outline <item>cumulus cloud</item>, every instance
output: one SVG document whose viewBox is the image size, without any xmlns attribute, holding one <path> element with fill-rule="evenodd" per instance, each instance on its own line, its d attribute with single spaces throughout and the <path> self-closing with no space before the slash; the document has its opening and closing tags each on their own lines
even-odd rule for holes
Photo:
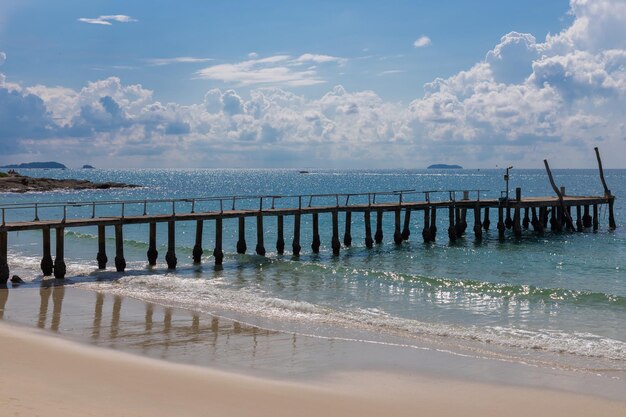
<svg viewBox="0 0 626 417">
<path fill-rule="evenodd" d="M 113 22 L 126 23 L 137 22 L 138 20 L 126 15 L 103 15 L 96 18 L 88 18 L 82 17 L 77 20 L 84 23 L 99 25 L 111 26 Z"/>
<path fill-rule="evenodd" d="M 509 32 L 474 65 L 451 76 L 434 80 L 424 85 L 424 95 L 406 104 L 385 101 L 373 91 L 349 91 L 337 85 L 319 98 L 307 98 L 289 91 L 288 87 L 325 83 L 316 66 L 341 66 L 341 58 L 319 54 L 256 56 L 242 62 L 209 66 L 197 72 L 198 77 L 224 82 L 228 88 L 208 90 L 202 102 L 188 105 L 155 101 L 153 93 L 140 85 L 129 85 L 114 77 L 89 83 L 81 89 L 9 84 L 0 90 L 0 158 L 27 151 L 100 158 L 105 166 L 162 166 L 164 159 L 172 166 L 311 166 L 425 166 L 433 160 L 462 163 L 467 166 L 493 166 L 516 159 L 516 165 L 539 166 L 543 157 L 559 156 L 565 166 L 587 166 L 593 162 L 589 150 L 600 142 L 607 165 L 624 165 L 621 160 L 626 144 L 626 36 L 621 36 L 626 24 L 622 0 L 571 1 L 572 25 L 539 41 L 533 34 Z M 379 75 L 391 74 L 398 70 L 387 70 Z M 236 86 L 254 87 L 242 90 Z"/>
<path fill-rule="evenodd" d="M 288 55 L 278 55 L 262 58 L 255 58 L 232 64 L 220 64 L 204 68 L 195 73 L 199 78 L 215 80 L 239 86 L 262 85 L 276 85 L 294 87 L 308 86 L 325 83 L 318 73 L 315 66 L 302 69 L 304 63 L 319 64 L 337 63 L 343 65 L 347 59 L 326 55 L 306 53 L 294 58 Z"/>
<path fill-rule="evenodd" d="M 427 36 L 421 36 L 414 41 L 413 46 L 416 48 L 422 48 L 430 45 L 431 43 L 431 39 Z"/>
</svg>

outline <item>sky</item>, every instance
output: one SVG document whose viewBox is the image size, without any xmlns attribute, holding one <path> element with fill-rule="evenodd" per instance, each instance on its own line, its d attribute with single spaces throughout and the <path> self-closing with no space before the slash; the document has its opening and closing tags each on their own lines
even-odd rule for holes
<svg viewBox="0 0 626 417">
<path fill-rule="evenodd" d="M 606 168 L 626 168 L 626 10 L 626 0 L 458 1 L 266 1 L 68 0 L 2 0 L 0 7 L 0 164 L 54 160 L 73 167 L 88 163 L 102 168 L 154 167 L 417 168 L 434 163 L 460 164 L 469 168 L 522 167 L 539 168 L 547 157 L 554 168 L 594 167 L 593 147 L 599 145 Z"/>
</svg>

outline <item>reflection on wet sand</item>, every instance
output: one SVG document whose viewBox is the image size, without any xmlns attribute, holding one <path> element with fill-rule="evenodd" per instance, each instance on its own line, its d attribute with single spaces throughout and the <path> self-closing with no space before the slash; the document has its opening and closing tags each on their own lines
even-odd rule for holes
<svg viewBox="0 0 626 417">
<path fill-rule="evenodd" d="M 6 305 L 8 298 L 8 293 L 9 291 L 6 285 L 2 285 L 1 287 L 0 285 L 0 320 L 4 319 L 4 313 Z"/>
</svg>

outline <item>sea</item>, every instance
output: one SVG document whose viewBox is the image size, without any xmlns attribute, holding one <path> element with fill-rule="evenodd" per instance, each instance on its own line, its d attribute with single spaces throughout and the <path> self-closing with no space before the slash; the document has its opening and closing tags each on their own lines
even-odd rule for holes
<svg viewBox="0 0 626 417">
<path fill-rule="evenodd" d="M 363 215 L 355 212 L 352 217 L 352 247 L 342 247 L 339 257 L 331 253 L 331 214 L 320 214 L 321 253 L 312 253 L 312 218 L 308 215 L 302 216 L 301 257 L 291 255 L 293 217 L 285 217 L 285 255 L 276 254 L 276 218 L 266 217 L 264 223 L 265 256 L 255 255 L 256 224 L 253 218 L 246 219 L 247 254 L 236 254 L 237 219 L 224 219 L 223 265 L 216 267 L 212 256 L 215 232 L 214 221 L 204 221 L 202 265 L 192 264 L 196 222 L 176 223 L 177 270 L 168 270 L 164 259 L 167 248 L 167 225 L 161 222 L 157 229 L 158 265 L 147 266 L 148 225 L 128 225 L 123 228 L 127 271 L 119 274 L 114 269 L 115 243 L 112 227 L 107 229 L 108 270 L 97 271 L 97 230 L 93 227 L 65 229 L 66 285 L 84 292 L 140 301 L 149 305 L 205 314 L 291 337 L 297 335 L 326 341 L 347 340 L 357 343 L 433 350 L 455 357 L 462 356 L 598 375 L 610 379 L 626 380 L 626 203 L 626 170 L 605 170 L 606 181 L 615 197 L 616 231 L 609 230 L 606 206 L 600 207 L 598 231 L 552 233 L 549 229 L 542 237 L 527 229 L 518 240 L 508 230 L 505 241 L 498 241 L 496 210 L 491 210 L 491 227 L 477 243 L 472 232 L 473 216 L 469 211 L 467 235 L 450 244 L 447 234 L 448 212 L 438 211 L 436 242 L 424 243 L 421 234 L 423 222 L 422 212 L 412 212 L 409 240 L 397 246 L 393 243 L 394 222 L 393 213 L 384 214 L 383 243 L 366 248 Z M 23 175 L 122 182 L 141 186 L 137 188 L 14 194 L 0 194 L 0 204 L 43 202 L 137 201 L 124 206 L 125 215 L 142 214 L 145 200 L 186 199 L 175 204 L 176 212 L 220 210 L 219 201 L 211 197 L 244 196 L 235 200 L 236 208 L 259 208 L 259 196 L 303 196 L 302 204 L 336 204 L 335 193 L 379 193 L 376 201 L 397 201 L 397 196 L 382 193 L 406 189 L 405 201 L 425 199 L 421 191 L 429 190 L 432 201 L 449 199 L 449 190 L 471 190 L 470 197 L 499 198 L 506 187 L 502 169 L 427 170 L 309 170 L 308 174 L 290 169 L 85 169 L 81 170 L 19 170 Z M 41 275 L 41 231 L 9 233 L 9 261 L 11 272 L 27 282 L 20 288 L 44 288 L 46 280 Z M 553 170 L 556 183 L 565 187 L 567 195 L 603 195 L 603 190 L 597 170 Z M 523 196 L 554 196 L 544 170 L 513 169 L 510 173 L 509 192 L 520 186 Z M 67 208 L 67 218 L 91 216 L 93 206 L 76 204 Z M 6 221 L 33 220 L 33 210 L 6 210 Z M 298 203 L 298 198 L 264 198 L 263 206 L 288 207 Z M 96 216 L 121 215 L 121 205 L 96 205 Z M 147 203 L 147 213 L 171 213 L 172 203 Z M 62 218 L 62 207 L 39 209 L 40 219 Z M 300 367 L 323 367 L 323 356 Z M 273 360 L 280 365 L 284 351 L 273 351 Z M 340 240 L 343 240 L 344 214 L 339 215 Z M 222 209 L 232 209 L 233 200 L 223 199 Z M 309 201 L 310 194 L 330 194 Z"/>
</svg>

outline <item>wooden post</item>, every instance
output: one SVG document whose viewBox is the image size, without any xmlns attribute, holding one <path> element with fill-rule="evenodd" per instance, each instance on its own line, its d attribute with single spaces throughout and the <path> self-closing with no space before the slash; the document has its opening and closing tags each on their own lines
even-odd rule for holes
<svg viewBox="0 0 626 417">
<path fill-rule="evenodd" d="M 614 196 L 610 196 L 608 201 L 609 221 L 609 229 L 611 230 L 615 230 L 616 228 L 616 223 L 614 213 L 614 201 L 615 197 Z"/>
<path fill-rule="evenodd" d="M 505 226 L 507 229 L 511 229 L 513 226 L 513 221 L 511 215 L 511 209 L 509 205 L 509 203 L 507 200 L 506 213 Z"/>
<path fill-rule="evenodd" d="M 462 235 L 465 235 L 466 231 L 468 225 L 466 220 L 467 214 L 467 210 L 466 208 L 462 208 L 461 211 L 461 221 Z"/>
<path fill-rule="evenodd" d="M 505 238 L 505 233 L 506 227 L 504 221 L 504 209 L 502 205 L 498 205 L 498 224 L 497 222 L 498 235 L 500 240 L 504 240 Z"/>
<path fill-rule="evenodd" d="M 593 231 L 595 232 L 598 230 L 599 222 L 598 210 L 598 206 L 599 205 L 595 204 L 593 206 Z"/>
<path fill-rule="evenodd" d="M 576 228 L 578 232 L 582 232 L 584 230 L 583 226 L 582 217 L 582 212 L 581 207 L 582 206 L 578 205 L 576 207 L 576 212 L 577 216 L 576 221 Z"/>
<path fill-rule="evenodd" d="M 10 273 L 8 265 L 8 232 L 5 230 L 0 230 L 0 284 L 5 285 L 8 281 Z"/>
<path fill-rule="evenodd" d="M 40 264 L 42 272 L 44 276 L 51 276 L 53 272 L 53 261 L 51 255 L 51 247 L 50 228 L 45 226 L 42 230 L 43 244 L 43 256 Z"/>
<path fill-rule="evenodd" d="M 66 274 L 66 265 L 64 259 L 64 227 L 60 227 L 55 229 L 56 235 L 56 252 L 54 264 L 54 275 L 56 279 L 64 279 Z"/>
<path fill-rule="evenodd" d="M 263 218 L 262 214 L 258 213 L 256 217 L 257 219 L 257 238 L 256 253 L 261 256 L 265 256 L 266 252 L 265 248 L 264 247 L 264 237 L 263 222 Z"/>
<path fill-rule="evenodd" d="M 584 228 L 590 228 L 592 225 L 592 219 L 590 215 L 590 209 L 589 205 L 585 205 L 584 207 L 583 224 Z"/>
<path fill-rule="evenodd" d="M 196 220 L 196 227 L 195 242 L 192 253 L 193 261 L 194 264 L 201 264 L 201 259 L 203 252 L 202 246 L 203 232 L 203 220 Z"/>
<path fill-rule="evenodd" d="M 410 233 L 410 226 L 411 210 L 408 206 L 405 210 L 404 225 L 403 223 L 402 239 L 406 241 L 407 240 L 409 239 Z"/>
<path fill-rule="evenodd" d="M 365 243 L 367 248 L 372 248 L 373 246 L 373 242 L 371 230 L 371 217 L 370 210 L 366 209 L 364 212 L 365 235 Z"/>
<path fill-rule="evenodd" d="M 522 228 L 520 219 L 521 215 L 519 206 L 514 209 L 513 230 L 514 234 L 516 238 L 521 238 L 522 234 Z"/>
<path fill-rule="evenodd" d="M 318 254 L 321 243 L 319 233 L 319 222 L 318 213 L 313 213 L 312 216 L 313 238 L 311 246 L 313 254 Z"/>
<path fill-rule="evenodd" d="M 382 228 L 383 216 L 383 211 L 379 209 L 377 211 L 376 226 L 376 230 L 374 238 L 377 244 L 381 244 L 383 240 L 383 232 Z"/>
<path fill-rule="evenodd" d="M 551 230 L 555 232 L 561 232 L 562 228 L 560 223 L 558 219 L 558 211 L 557 207 L 552 207 L 550 219 L 550 222 Z"/>
<path fill-rule="evenodd" d="M 223 237 L 223 219 L 219 216 L 215 221 L 215 247 L 213 253 L 215 265 L 222 265 L 224 257 L 222 235 Z"/>
<path fill-rule="evenodd" d="M 113 227 L 115 227 L 115 239 L 116 249 L 115 264 L 117 272 L 124 272 L 126 266 L 126 262 L 124 257 L 123 236 L 122 224 L 117 224 Z"/>
<path fill-rule="evenodd" d="M 490 221 L 490 209 L 488 206 L 484 208 L 484 215 L 483 226 L 484 230 L 488 230 L 490 226 L 491 222 Z"/>
<path fill-rule="evenodd" d="M 532 216 L 531 220 L 531 224 L 533 228 L 534 231 L 538 231 L 538 223 L 539 221 L 537 217 L 537 212 L 536 207 L 532 207 L 531 210 L 531 216 Z"/>
<path fill-rule="evenodd" d="M 525 207 L 524 210 L 524 215 L 522 225 L 524 230 L 528 230 L 529 228 L 530 223 L 529 210 L 530 212 L 529 207 Z"/>
<path fill-rule="evenodd" d="M 395 210 L 394 215 L 395 213 L 394 220 L 395 218 L 394 227 L 394 242 L 396 245 L 400 245 L 403 241 L 402 237 L 401 228 L 401 208 L 399 207 Z"/>
<path fill-rule="evenodd" d="M 545 207 L 540 207 L 539 210 L 539 215 L 537 225 L 537 229 L 536 229 L 539 234 L 539 235 L 543 235 L 545 231 L 547 220 L 547 208 Z"/>
<path fill-rule="evenodd" d="M 436 206 L 432 206 L 431 210 L 430 229 L 430 241 L 434 242 L 436 239 L 437 228 L 436 223 L 436 212 L 437 214 Z"/>
<path fill-rule="evenodd" d="M 474 224 L 473 229 L 475 236 L 476 240 L 481 241 L 482 239 L 482 230 L 481 217 L 481 213 L 480 204 L 479 206 L 478 202 L 474 208 Z"/>
<path fill-rule="evenodd" d="M 157 262 L 158 255 L 158 251 L 156 247 L 156 242 L 157 226 L 156 222 L 151 222 L 149 225 L 149 247 L 147 253 L 148 262 L 150 266 L 155 266 Z"/>
<path fill-rule="evenodd" d="M 176 269 L 177 262 L 177 258 L 175 252 L 175 221 L 171 219 L 168 223 L 168 249 L 165 257 L 167 265 L 168 265 L 168 269 Z"/>
<path fill-rule="evenodd" d="M 238 254 L 243 254 L 247 251 L 247 246 L 245 238 L 245 216 L 244 218 L 243 216 L 238 218 L 238 239 L 236 248 Z"/>
<path fill-rule="evenodd" d="M 332 234 L 331 245 L 334 257 L 339 255 L 341 246 L 338 234 L 339 227 L 338 226 L 338 210 L 333 210 L 331 214 L 332 220 Z"/>
<path fill-rule="evenodd" d="M 455 207 L 451 204 L 449 207 L 449 221 L 448 234 L 450 242 L 453 243 L 456 241 L 457 236 L 456 232 L 455 219 Z"/>
<path fill-rule="evenodd" d="M 424 220 L 422 234 L 423 239 L 424 243 L 427 243 L 431 241 L 430 219 L 430 209 L 428 205 L 424 210 Z"/>
<path fill-rule="evenodd" d="M 461 214 L 461 210 L 459 207 L 455 207 L 455 217 L 456 215 L 455 222 L 455 232 L 457 237 L 461 237 L 463 234 L 463 228 Z"/>
<path fill-rule="evenodd" d="M 345 224 L 344 237 L 343 242 L 346 247 L 350 247 L 352 242 L 351 231 L 351 223 L 352 213 L 349 209 L 345 214 Z"/>
<path fill-rule="evenodd" d="M 292 244 L 292 250 L 293 256 L 299 257 L 301 249 L 300 240 L 301 215 L 299 212 L 294 215 L 294 234 Z"/>
<path fill-rule="evenodd" d="M 544 160 L 544 164 L 549 178 L 550 183 L 558 198 L 559 199 L 560 207 L 563 213 L 564 218 L 564 222 L 566 223 L 569 230 L 574 230 L 573 222 L 572 222 L 571 218 L 567 213 L 563 198 L 563 195 L 556 185 L 555 183 L 547 160 Z"/>
<path fill-rule="evenodd" d="M 277 218 L 277 235 L 276 248 L 277 252 L 280 256 L 284 254 L 285 243 L 284 238 L 284 222 L 283 215 L 278 215 Z"/>
</svg>

